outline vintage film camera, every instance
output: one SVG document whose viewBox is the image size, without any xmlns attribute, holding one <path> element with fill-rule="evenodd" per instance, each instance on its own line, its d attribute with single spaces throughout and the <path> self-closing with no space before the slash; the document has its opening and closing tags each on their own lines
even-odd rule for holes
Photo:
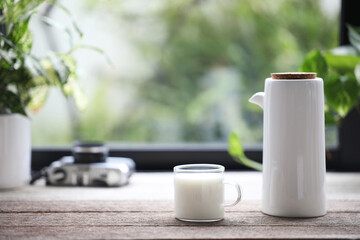
<svg viewBox="0 0 360 240">
<path fill-rule="evenodd" d="M 50 164 L 45 173 L 47 185 L 68 186 L 103 186 L 112 187 L 121 186 L 127 184 L 131 175 L 135 170 L 135 163 L 131 158 L 115 157 L 108 157 L 108 149 L 103 143 L 78 143 L 73 148 L 73 156 L 66 156 Z"/>
</svg>

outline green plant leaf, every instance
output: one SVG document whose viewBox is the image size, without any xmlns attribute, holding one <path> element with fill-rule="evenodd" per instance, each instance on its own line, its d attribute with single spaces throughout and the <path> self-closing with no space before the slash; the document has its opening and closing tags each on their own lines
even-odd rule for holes
<svg viewBox="0 0 360 240">
<path fill-rule="evenodd" d="M 335 125 L 337 124 L 339 119 L 336 119 L 334 115 L 330 110 L 329 108 L 325 103 L 325 109 L 324 107 L 325 113 L 325 124 L 328 125 Z"/>
<path fill-rule="evenodd" d="M 229 138 L 229 154 L 232 156 L 243 156 L 245 155 L 243 149 L 241 139 L 238 137 L 236 133 L 232 132 Z"/>
<path fill-rule="evenodd" d="M 341 73 L 343 73 L 352 72 L 354 69 L 356 65 L 360 63 L 360 57 L 356 56 L 348 55 L 335 55 L 329 52 L 330 53 L 326 53 L 325 56 L 324 56 L 329 67 Z"/>
<path fill-rule="evenodd" d="M 2 59 L 10 66 L 14 65 L 13 64 L 13 59 L 9 52 L 5 50 L 1 49 L 0 50 L 0 55 L 1 59 Z"/>
<path fill-rule="evenodd" d="M 15 43 L 19 42 L 26 33 L 30 31 L 28 31 L 28 26 L 31 16 L 32 15 L 28 15 L 23 21 L 18 21 L 16 25 L 14 25 L 13 29 L 12 27 L 12 31 L 7 35 L 8 39 Z"/>
<path fill-rule="evenodd" d="M 32 76 L 28 70 L 28 69 L 23 66 L 21 66 L 17 69 L 10 68 L 8 69 L 1 69 L 0 71 L 1 75 L 0 78 L 1 83 L 5 85 L 5 86 L 11 84 L 18 86 L 23 85 L 28 85 L 29 80 L 33 77 Z"/>
<path fill-rule="evenodd" d="M 8 62 L 2 59 L 0 59 L 1 67 L 4 69 L 8 70 L 12 68 L 12 65 Z"/>
<path fill-rule="evenodd" d="M 73 96 L 75 104 L 76 104 L 77 108 L 81 111 L 85 110 L 87 107 L 88 102 L 86 97 L 84 93 L 78 83 L 74 75 L 70 75 L 68 82 L 63 86 L 63 91 L 65 95 L 69 96 L 69 95 Z"/>
<path fill-rule="evenodd" d="M 21 52 L 26 54 L 30 54 L 32 46 L 33 40 L 32 32 L 28 31 L 24 33 L 20 41 L 22 42 L 18 44 L 20 45 L 21 43 Z"/>
<path fill-rule="evenodd" d="M 47 0 L 19 0 L 21 1 L 17 1 L 14 6 L 12 6 L 10 19 L 13 21 L 17 18 L 24 16 L 22 15 L 27 15 L 34 10 L 39 6 Z M 12 3 L 14 2 L 13 0 Z"/>
<path fill-rule="evenodd" d="M 25 113 L 25 108 L 23 105 L 20 97 L 11 91 L 7 90 L 3 90 L 5 91 L 1 91 L 0 96 L 0 109 L 7 109 L 12 113 L 17 113 L 27 116 L 26 111 Z"/>
<path fill-rule="evenodd" d="M 43 16 L 40 17 L 41 21 L 45 23 L 47 25 L 51 27 L 53 27 L 58 29 L 65 33 L 65 37 L 66 35 L 69 41 L 69 45 L 72 46 L 73 46 L 73 37 L 70 29 L 66 26 L 58 22 L 53 20 L 53 19 Z"/>
<path fill-rule="evenodd" d="M 43 107 L 44 104 L 47 98 L 49 91 L 49 86 L 45 85 L 41 85 L 31 89 L 30 93 L 31 99 L 28 105 L 28 107 L 31 111 L 36 112 Z M 38 77 L 41 78 L 43 77 Z"/>
<path fill-rule="evenodd" d="M 80 38 L 82 38 L 83 34 L 80 28 L 74 18 L 70 11 L 63 5 L 61 4 L 57 1 L 51 0 L 53 1 L 49 1 L 51 4 L 57 7 L 62 10 L 67 14 L 70 19 L 73 26 L 77 33 L 79 34 Z"/>
<path fill-rule="evenodd" d="M 68 80 L 70 74 L 70 70 L 69 69 L 62 59 L 54 54 L 49 54 L 49 58 L 53 67 L 54 71 L 55 70 L 58 80 L 61 85 L 64 85 Z"/>
<path fill-rule="evenodd" d="M 72 55 L 68 54 L 59 54 L 58 56 L 60 57 L 69 70 L 70 74 L 75 74 L 76 72 L 76 68 L 77 66 L 75 58 Z"/>
<path fill-rule="evenodd" d="M 0 34 L 0 39 L 9 46 L 13 48 L 16 48 L 15 44 L 10 40 L 7 38 L 1 33 Z"/>
<path fill-rule="evenodd" d="M 328 105 L 328 109 L 325 109 L 325 120 L 326 124 L 335 124 L 338 120 L 339 115 L 342 119 L 357 103 L 360 86 L 357 81 L 354 72 L 355 67 L 360 63 L 360 57 L 351 55 L 336 55 L 330 52 L 323 55 L 317 50 L 312 50 L 306 57 L 299 71 L 310 71 L 317 72 L 319 76 L 324 78 L 324 90 L 326 102 Z M 331 112 L 329 108 L 331 108 Z"/>
<path fill-rule="evenodd" d="M 304 72 L 316 72 L 318 77 L 325 78 L 327 77 L 328 67 L 327 63 L 325 59 L 319 50 L 315 49 L 314 50 L 307 54 L 299 70 L 299 71 Z"/>
<path fill-rule="evenodd" d="M 89 45 L 85 45 L 81 44 L 82 45 L 77 45 L 72 48 L 70 52 L 73 52 L 80 49 L 88 49 L 96 52 L 100 54 L 105 57 L 105 58 L 107 62 L 110 66 L 114 67 L 114 65 L 113 63 L 107 54 L 101 49 L 97 47 Z"/>
<path fill-rule="evenodd" d="M 328 80 L 324 86 L 324 91 L 327 103 L 337 114 L 344 118 L 351 109 L 357 104 L 360 85 L 358 83 L 354 74 L 355 73 L 349 73 L 345 75 L 340 75 L 335 72 L 331 72 L 329 76 Z"/>
<path fill-rule="evenodd" d="M 360 63 L 356 65 L 354 72 L 355 75 L 359 85 L 360 85 Z"/>
<path fill-rule="evenodd" d="M 249 159 L 245 156 L 244 151 L 242 145 L 241 139 L 238 137 L 236 133 L 232 132 L 230 136 L 229 137 L 228 143 L 229 145 L 228 151 L 229 153 L 235 161 L 243 165 L 253 169 L 261 171 L 262 169 L 262 164 L 259 163 L 255 161 Z"/>
<path fill-rule="evenodd" d="M 47 80 L 48 84 L 52 84 L 51 83 L 48 77 L 46 72 L 40 62 L 40 60 L 30 55 L 28 55 L 25 60 L 25 64 L 34 77 L 42 76 L 43 77 Z"/>
</svg>

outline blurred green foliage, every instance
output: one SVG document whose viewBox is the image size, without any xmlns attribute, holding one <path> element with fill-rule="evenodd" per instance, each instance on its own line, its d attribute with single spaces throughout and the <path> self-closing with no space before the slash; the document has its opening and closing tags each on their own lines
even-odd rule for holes
<svg viewBox="0 0 360 240">
<path fill-rule="evenodd" d="M 255 92 L 263 88 L 263 82 L 270 72 L 285 71 L 296 69 L 300 60 L 307 51 L 315 46 L 324 47 L 334 44 L 333 39 L 329 37 L 329 33 L 333 27 L 319 14 L 316 2 L 274 1 L 270 2 L 260 1 L 186 1 L 175 4 L 171 2 L 158 14 L 165 24 L 167 35 L 164 41 L 157 46 L 148 46 L 152 51 L 146 52 L 148 58 L 155 59 L 155 74 L 143 87 L 143 96 L 152 106 L 156 106 L 164 112 L 171 113 L 182 127 L 182 134 L 181 138 L 185 141 L 213 141 L 226 140 L 230 129 L 221 127 L 227 122 L 221 118 L 222 108 L 227 107 L 221 102 L 230 94 L 239 95 L 237 104 L 243 118 L 231 123 L 240 125 L 242 120 L 248 125 L 240 129 L 242 135 L 248 135 L 252 132 L 245 130 L 249 128 L 259 128 L 259 122 L 262 118 L 261 113 L 257 114 L 258 121 L 254 121 L 254 109 L 247 106 L 247 99 Z M 231 86 L 231 81 L 224 79 L 214 79 L 210 82 L 205 76 L 210 72 L 218 69 L 235 71 L 238 82 L 237 86 Z M 220 84 L 226 84 L 230 87 L 225 91 L 221 91 Z M 155 112 L 152 116 L 155 120 L 159 113 Z M 201 98 L 206 99 L 200 104 L 196 104 Z M 209 136 L 209 131 L 214 133 Z"/>
<path fill-rule="evenodd" d="M 114 19 L 113 25 L 123 29 L 126 24 L 129 30 L 124 37 L 131 39 L 131 44 L 138 51 L 140 58 L 151 68 L 151 73 L 146 76 L 142 75 L 137 79 L 126 79 L 105 74 L 97 76 L 100 80 L 86 113 L 79 115 L 73 133 L 73 139 L 94 140 L 103 140 L 113 142 L 226 142 L 231 130 L 236 130 L 242 137 L 246 145 L 262 142 L 262 110 L 246 102 L 252 94 L 263 89 L 265 78 L 269 77 L 271 72 L 296 71 L 307 53 L 315 48 L 322 50 L 334 48 L 337 44 L 338 28 L 338 21 L 336 17 L 326 16 L 321 9 L 319 1 L 306 0 L 300 1 L 275 0 L 271 1 L 233 0 L 222 1 L 218 0 L 185 0 L 179 1 L 153 0 L 140 4 L 136 0 L 110 1 L 88 0 L 84 11 L 90 14 L 95 12 Z M 127 94 L 126 85 L 136 85 L 135 100 L 118 110 L 113 100 L 107 100 L 109 96 Z"/>
</svg>

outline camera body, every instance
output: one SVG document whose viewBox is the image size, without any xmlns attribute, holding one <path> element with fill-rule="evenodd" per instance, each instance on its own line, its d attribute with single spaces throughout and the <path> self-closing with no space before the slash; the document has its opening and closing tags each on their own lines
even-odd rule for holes
<svg viewBox="0 0 360 240">
<path fill-rule="evenodd" d="M 129 158 L 115 157 L 108 157 L 105 162 L 87 163 L 74 163 L 74 156 L 66 156 L 52 163 L 47 169 L 47 185 L 72 186 L 105 186 L 112 187 L 121 186 L 127 184 L 131 175 L 135 169 L 135 164 L 133 160 Z"/>
<path fill-rule="evenodd" d="M 59 160 L 52 163 L 50 165 L 46 170 L 46 181 L 48 185 L 67 186 L 100 186 L 115 187 L 124 185 L 128 183 L 130 177 L 135 170 L 135 163 L 131 158 L 115 157 L 107 157 L 108 149 L 102 144 L 81 144 L 73 147 L 73 156 L 67 156 L 63 157 Z"/>
</svg>

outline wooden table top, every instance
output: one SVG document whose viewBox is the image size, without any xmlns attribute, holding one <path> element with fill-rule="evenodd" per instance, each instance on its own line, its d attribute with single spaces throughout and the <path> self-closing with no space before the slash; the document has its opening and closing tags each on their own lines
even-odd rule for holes
<svg viewBox="0 0 360 240">
<path fill-rule="evenodd" d="M 173 204 L 172 173 L 135 173 L 129 185 L 119 188 L 48 187 L 41 182 L 34 186 L 29 186 L 16 190 L 0 192 L 0 239 L 280 239 L 353 239 L 360 238 L 360 173 L 327 173 L 327 182 L 328 212 L 324 217 L 314 218 L 281 218 L 264 215 L 260 211 L 261 174 L 257 172 L 226 172 L 226 177 L 241 183 L 243 194 L 243 201 L 236 206 L 226 209 L 225 219 L 219 222 L 211 223 L 187 223 L 174 219 Z M 234 198 L 235 193 L 227 189 L 226 199 Z"/>
</svg>

